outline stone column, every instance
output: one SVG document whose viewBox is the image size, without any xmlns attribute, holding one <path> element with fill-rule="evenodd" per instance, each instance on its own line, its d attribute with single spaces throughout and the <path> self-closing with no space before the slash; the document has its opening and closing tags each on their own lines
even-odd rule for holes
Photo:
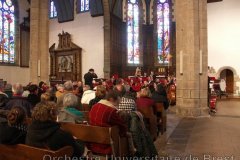
<svg viewBox="0 0 240 160">
<path fill-rule="evenodd" d="M 49 82 L 49 30 L 48 5 L 48 0 L 31 0 L 31 4 L 30 35 L 30 77 L 32 82 L 34 83 L 38 83 L 41 81 Z M 38 67 L 40 63 L 40 70 Z"/>
<path fill-rule="evenodd" d="M 207 37 L 207 0 L 175 0 L 176 29 L 176 42 L 177 62 L 176 66 L 177 88 L 177 114 L 187 117 L 198 117 L 208 115 L 207 90 L 207 74 L 208 60 Z M 182 52 L 183 66 L 183 74 L 180 73 L 180 57 L 181 59 L 180 52 Z M 202 74 L 198 74 L 200 73 L 200 51 L 202 51 Z"/>
<path fill-rule="evenodd" d="M 104 16 L 104 78 L 105 78 L 109 79 L 110 77 L 110 44 L 111 46 L 110 41 L 111 37 L 110 30 L 111 26 L 110 28 L 110 15 L 109 0 L 103 0 Z"/>
</svg>

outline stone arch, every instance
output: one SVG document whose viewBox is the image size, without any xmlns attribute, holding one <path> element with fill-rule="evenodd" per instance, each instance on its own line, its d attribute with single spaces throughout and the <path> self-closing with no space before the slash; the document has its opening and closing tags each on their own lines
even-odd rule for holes
<svg viewBox="0 0 240 160">
<path fill-rule="evenodd" d="M 237 72 L 233 67 L 229 66 L 226 66 L 222 67 L 217 71 L 216 78 L 220 78 L 221 72 L 228 69 L 229 71 L 230 69 L 233 73 L 234 79 L 234 93 L 238 93 L 237 92 L 239 88 L 237 86 L 237 82 L 239 82 L 240 80 L 239 75 L 238 77 Z"/>
<path fill-rule="evenodd" d="M 217 78 L 220 78 L 220 75 L 222 71 L 228 69 L 232 71 L 234 75 L 234 76 L 238 74 L 237 73 L 235 69 L 233 67 L 229 66 L 223 66 L 225 67 L 221 67 L 218 71 L 217 74 Z"/>
</svg>

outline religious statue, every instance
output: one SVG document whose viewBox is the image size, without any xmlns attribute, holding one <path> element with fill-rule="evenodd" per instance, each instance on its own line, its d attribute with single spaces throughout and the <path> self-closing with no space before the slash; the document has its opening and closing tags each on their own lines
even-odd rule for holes
<svg viewBox="0 0 240 160">
<path fill-rule="evenodd" d="M 72 60 L 73 62 L 73 57 L 69 56 L 63 56 L 59 57 L 59 72 L 72 72 L 72 67 L 73 63 Z"/>
</svg>

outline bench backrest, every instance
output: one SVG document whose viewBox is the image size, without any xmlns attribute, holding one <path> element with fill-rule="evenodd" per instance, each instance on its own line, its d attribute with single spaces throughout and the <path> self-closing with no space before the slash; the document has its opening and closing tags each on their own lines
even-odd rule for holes
<svg viewBox="0 0 240 160">
<path fill-rule="evenodd" d="M 89 122 L 89 112 L 81 111 L 83 114 L 83 119 L 81 120 Z M 26 118 L 26 122 L 29 126 L 32 122 L 32 118 Z"/>
<path fill-rule="evenodd" d="M 84 142 L 92 143 L 96 143 L 103 144 L 111 145 L 112 149 L 114 155 L 117 156 L 119 155 L 119 131 L 118 127 L 103 127 L 80 124 L 66 123 L 61 123 L 61 128 L 66 131 L 70 132 L 73 136 L 80 140 Z"/>
<path fill-rule="evenodd" d="M 155 107 L 155 111 L 158 112 L 164 112 L 164 107 L 163 103 L 156 103 L 154 107 Z"/>
<path fill-rule="evenodd" d="M 42 159 L 47 160 L 53 159 L 53 157 L 63 157 L 62 160 L 65 157 L 71 157 L 73 154 L 73 148 L 69 146 L 67 146 L 57 151 L 49 151 L 51 150 L 37 148 L 21 144 L 15 145 L 5 145 L 1 144 L 0 147 L 0 159 L 3 160 L 38 160 Z"/>
<path fill-rule="evenodd" d="M 153 107 L 151 106 L 146 106 L 144 107 L 139 107 L 138 110 L 141 114 L 142 112 L 142 115 L 145 116 L 143 117 L 148 119 L 153 117 L 151 116 L 154 116 Z"/>
</svg>

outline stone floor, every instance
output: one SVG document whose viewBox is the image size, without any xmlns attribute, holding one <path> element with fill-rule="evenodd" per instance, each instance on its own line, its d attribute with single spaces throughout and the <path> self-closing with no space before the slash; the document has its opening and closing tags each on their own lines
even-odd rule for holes
<svg viewBox="0 0 240 160">
<path fill-rule="evenodd" d="M 217 105 L 218 110 L 216 115 L 208 118 L 180 118 L 173 114 L 168 114 L 168 131 L 157 140 L 155 144 L 159 152 L 160 157 L 167 159 L 177 160 L 181 159 L 188 160 L 202 160 L 200 159 L 209 160 L 240 160 L 240 101 L 219 101 Z"/>
</svg>

